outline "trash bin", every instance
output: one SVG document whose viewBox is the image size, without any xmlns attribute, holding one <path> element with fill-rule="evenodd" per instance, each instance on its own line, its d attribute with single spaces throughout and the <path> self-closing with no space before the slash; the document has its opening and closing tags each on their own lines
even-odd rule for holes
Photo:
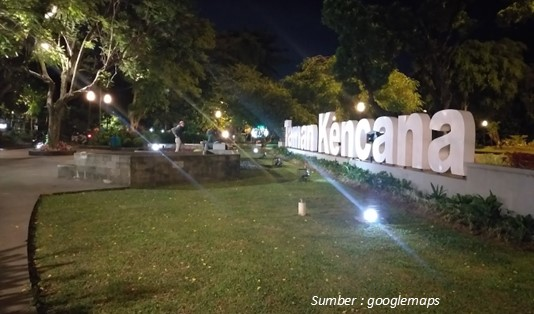
<svg viewBox="0 0 534 314">
<path fill-rule="evenodd" d="M 112 135 L 110 140 L 110 144 L 111 148 L 120 148 L 121 146 L 121 140 L 119 136 L 117 135 Z"/>
</svg>

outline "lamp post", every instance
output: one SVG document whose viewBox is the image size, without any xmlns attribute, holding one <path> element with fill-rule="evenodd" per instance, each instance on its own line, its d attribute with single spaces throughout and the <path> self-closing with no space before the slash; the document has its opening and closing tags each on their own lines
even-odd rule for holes
<svg viewBox="0 0 534 314">
<path fill-rule="evenodd" d="M 486 136 L 487 132 L 488 122 L 487 120 L 483 120 L 481 123 L 481 125 L 484 129 L 483 136 L 483 145 L 486 146 Z"/>
<path fill-rule="evenodd" d="M 107 93 L 106 93 L 100 97 L 99 98 L 99 128 L 101 127 L 102 123 L 102 101 L 107 105 L 111 104 L 112 100 L 113 100 L 111 95 Z M 93 91 L 89 91 L 86 95 L 86 99 L 90 101 L 90 102 L 94 102 L 95 101 L 97 96 L 95 92 Z"/>
</svg>

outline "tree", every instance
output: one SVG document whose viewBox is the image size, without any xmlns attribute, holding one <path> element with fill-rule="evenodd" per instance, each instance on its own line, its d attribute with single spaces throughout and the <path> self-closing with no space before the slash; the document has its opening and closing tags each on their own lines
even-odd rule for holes
<svg viewBox="0 0 534 314">
<path fill-rule="evenodd" d="M 260 124 L 279 135 L 281 127 L 285 119 L 291 119 L 300 124 L 312 123 L 317 119 L 303 109 L 291 96 L 288 90 L 284 88 L 278 83 L 262 75 L 253 68 L 239 64 L 225 69 L 221 72 L 221 76 L 217 81 L 217 88 L 227 97 L 223 100 L 228 103 L 228 114 L 232 116 L 237 120 L 252 126 Z"/>
<path fill-rule="evenodd" d="M 391 72 L 388 78 L 388 82 L 379 90 L 375 93 L 376 101 L 381 108 L 390 113 L 403 114 L 408 114 L 420 111 L 423 105 L 420 94 L 417 92 L 419 84 L 417 81 L 412 79 L 395 69 L 395 70 Z"/>
<path fill-rule="evenodd" d="M 336 53 L 335 73 L 347 86 L 352 79 L 354 94 L 359 94 L 359 100 L 366 100 L 376 112 L 380 107 L 375 93 L 388 83 L 391 74 L 397 67 L 394 61 L 401 52 L 402 44 L 393 24 L 391 16 L 403 17 L 396 4 L 387 7 L 378 3 L 370 3 L 363 1 L 353 1 L 345 0 L 341 1 L 331 0 L 325 0 L 323 8 L 323 22 L 337 33 L 340 45 Z M 384 100 L 385 94 L 383 90 L 382 99 Z"/>
<path fill-rule="evenodd" d="M 503 9 L 498 12 L 498 16 L 501 22 L 503 22 L 506 24 L 511 24 L 524 22 L 534 16 L 534 0 L 514 0 L 510 5 Z"/>
<path fill-rule="evenodd" d="M 44 15 L 44 7 L 39 7 L 39 1 L 35 1 L 29 0 L 24 2 L 4 0 L 0 2 L 0 101 L 7 104 L 11 111 L 15 109 L 15 105 L 17 101 L 16 95 L 20 93 L 21 88 L 28 79 L 27 73 L 23 68 L 23 63 L 25 58 L 27 41 L 26 39 L 30 29 L 35 28 L 39 14 L 35 12 L 34 8 L 37 10 L 42 9 Z"/>
<path fill-rule="evenodd" d="M 518 90 L 517 85 L 521 81 L 520 66 L 522 57 L 520 51 L 521 44 L 501 38 L 504 30 L 497 28 L 495 21 L 496 15 L 503 4 L 488 4 L 479 0 L 418 0 L 389 3 L 378 0 L 356 1 L 342 1 L 326 0 L 323 12 L 324 21 L 339 34 L 341 47 L 337 51 L 339 72 L 345 72 L 361 80 L 369 91 L 371 100 L 375 98 L 373 94 L 381 87 L 360 74 L 379 73 L 380 81 L 374 81 L 384 84 L 386 75 L 396 68 L 419 82 L 420 86 L 419 90 L 428 108 L 435 110 L 451 108 L 466 108 L 468 100 L 471 109 L 481 101 L 476 98 L 481 90 L 488 91 L 492 90 L 495 96 L 501 100 L 508 99 Z M 473 73 L 469 73 L 473 67 L 480 75 L 497 75 L 496 80 L 502 83 L 497 89 L 493 81 L 479 80 L 476 86 L 472 85 Z M 490 50 L 500 48 L 492 62 L 484 62 L 485 55 Z M 470 49 L 475 41 L 481 42 L 481 50 Z M 464 82 L 468 82 L 467 87 L 459 86 Z M 513 51 L 509 56 L 503 51 Z M 486 6 L 485 10 L 479 10 L 482 5 Z M 515 69 L 507 69 L 507 64 Z M 494 41 L 491 37 L 497 37 Z"/>
<path fill-rule="evenodd" d="M 185 90 L 196 80 L 188 74 L 201 72 L 201 66 L 196 63 L 197 58 L 203 58 L 203 52 L 198 50 L 196 28 L 189 29 L 190 23 L 193 19 L 188 1 L 159 0 L 150 2 L 144 1 L 97 0 L 93 1 L 71 0 L 60 0 L 50 4 L 46 2 L 32 1 L 25 2 L 21 8 L 3 13 L 2 22 L 6 21 L 20 26 L 13 32 L 3 32 L 0 49 L 13 53 L 23 48 L 26 49 L 34 62 L 27 64 L 28 72 L 45 83 L 48 89 L 46 104 L 48 111 L 48 124 L 49 146 L 54 147 L 59 143 L 61 122 L 65 114 L 68 103 L 90 89 L 109 86 L 120 69 L 129 77 L 137 77 L 151 71 L 159 73 L 160 79 L 168 82 L 172 81 Z M 178 68 L 168 66 L 171 62 L 181 60 L 179 69 L 186 70 L 178 75 L 168 74 Z M 15 8 L 19 1 L 6 0 L 2 3 L 8 8 Z M 155 60 L 159 53 L 161 64 L 157 66 Z M 170 53 L 161 58 L 162 53 Z"/>
<path fill-rule="evenodd" d="M 477 104 L 476 110 L 496 110 L 512 101 L 518 94 L 519 86 L 525 75 L 527 67 L 523 59 L 523 54 L 526 49 L 526 45 L 505 38 L 498 41 L 491 41 L 483 42 L 475 40 L 470 40 L 463 43 L 455 52 L 453 60 L 454 86 L 458 93 L 458 99 L 461 99 L 462 109 L 467 110 L 470 104 Z"/>
<path fill-rule="evenodd" d="M 342 83 L 335 78 L 333 70 L 335 62 L 335 57 L 317 56 L 305 59 L 296 73 L 285 78 L 282 82 L 283 86 L 287 88 L 298 102 L 314 116 L 327 111 L 336 111 L 339 118 L 344 119 L 349 118 L 354 109 L 354 104 L 359 101 L 370 103 L 369 93 L 364 87 L 362 83 L 356 79 L 351 79 L 350 84 L 357 85 L 353 90 L 357 90 L 358 94 L 350 95 L 347 90 L 342 87 Z M 387 82 L 374 92 L 375 104 L 385 112 L 392 113 L 410 113 L 420 111 L 422 107 L 421 97 L 417 91 L 418 87 L 418 82 L 408 77 L 397 70 L 393 70 L 388 77 Z"/>
<path fill-rule="evenodd" d="M 400 50 L 400 43 L 395 33 L 385 22 L 384 17 L 396 10 L 396 6 L 389 7 L 377 5 L 367 5 L 358 0 L 325 0 L 323 7 L 323 22 L 338 34 L 339 46 L 336 53 L 337 61 L 335 67 L 336 74 L 345 82 L 355 78 L 361 81 L 369 97 L 369 102 L 371 106 L 377 107 L 374 94 L 380 88 L 387 83 L 389 75 L 396 67 L 391 61 L 397 56 Z"/>
<path fill-rule="evenodd" d="M 342 87 L 342 83 L 336 79 L 333 72 L 333 68 L 335 63 L 335 57 L 314 56 L 314 57 L 306 58 L 299 67 L 299 70 L 293 74 L 288 76 L 281 81 L 282 85 L 289 90 L 293 98 L 297 100 L 302 107 L 310 114 L 317 117 L 318 114 L 330 111 L 336 111 L 340 118 L 348 117 L 348 113 L 344 104 L 344 100 L 348 100 L 350 104 L 350 97 L 344 97 Z"/>
<path fill-rule="evenodd" d="M 275 66 L 286 61 L 282 55 L 282 51 L 276 47 L 276 38 L 270 34 L 259 32 L 246 32 L 224 32 L 217 35 L 216 40 L 216 49 L 213 49 L 210 55 L 212 63 L 221 66 L 229 66 L 241 64 L 254 68 L 263 75 L 273 78 L 276 74 Z"/>
<path fill-rule="evenodd" d="M 131 16 L 128 23 L 130 28 L 136 30 L 135 36 L 140 39 L 137 44 L 148 48 L 139 50 L 134 62 L 123 62 L 120 67 L 131 84 L 133 92 L 133 102 L 128 108 L 128 114 L 132 128 L 136 128 L 140 120 L 148 114 L 160 119 L 168 115 L 172 98 L 176 95 L 198 99 L 201 95 L 200 83 L 205 77 L 205 68 L 208 62 L 208 54 L 215 46 L 215 36 L 213 30 L 207 21 L 191 14 L 191 8 L 182 2 L 170 1 L 151 2 L 142 2 L 139 6 L 136 13 Z"/>
</svg>

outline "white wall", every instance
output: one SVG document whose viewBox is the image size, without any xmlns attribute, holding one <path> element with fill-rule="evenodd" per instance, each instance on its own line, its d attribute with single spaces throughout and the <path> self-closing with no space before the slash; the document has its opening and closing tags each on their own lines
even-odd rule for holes
<svg viewBox="0 0 534 314">
<path fill-rule="evenodd" d="M 525 215 L 529 214 L 534 215 L 534 170 L 519 169 L 507 167 L 469 163 L 465 164 L 466 170 L 466 176 L 462 177 L 445 174 L 438 174 L 433 172 L 375 163 L 305 151 L 289 148 L 288 150 L 297 154 L 345 163 L 345 162 L 363 169 L 376 173 L 383 171 L 391 173 L 394 177 L 411 181 L 414 187 L 423 192 L 432 192 L 431 183 L 435 186 L 443 186 L 448 196 L 458 194 L 478 194 L 485 197 L 489 195 L 491 191 L 503 203 L 503 207 L 518 214 Z"/>
</svg>

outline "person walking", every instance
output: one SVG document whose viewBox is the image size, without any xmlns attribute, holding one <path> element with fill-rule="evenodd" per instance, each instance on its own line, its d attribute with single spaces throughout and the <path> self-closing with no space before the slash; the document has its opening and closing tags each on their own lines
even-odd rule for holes
<svg viewBox="0 0 534 314">
<path fill-rule="evenodd" d="M 183 120 L 181 120 L 175 127 L 171 129 L 171 132 L 174 134 L 175 138 L 175 143 L 176 145 L 175 152 L 179 152 L 180 149 L 183 143 L 183 134 L 185 126 L 185 124 Z"/>
</svg>

